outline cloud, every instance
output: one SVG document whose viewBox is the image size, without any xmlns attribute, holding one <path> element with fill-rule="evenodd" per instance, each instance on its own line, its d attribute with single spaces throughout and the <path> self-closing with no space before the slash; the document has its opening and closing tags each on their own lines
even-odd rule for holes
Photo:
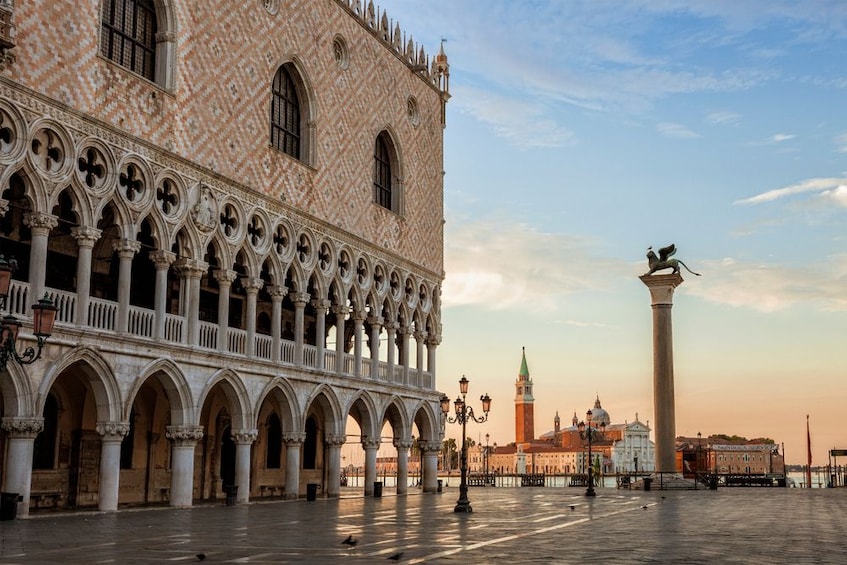
<svg viewBox="0 0 847 565">
<path fill-rule="evenodd" d="M 526 310 L 545 311 L 555 309 L 564 296 L 591 289 L 606 288 L 615 275 L 630 276 L 631 265 L 599 256 L 593 242 L 583 238 L 561 234 L 540 232 L 523 225 L 498 218 L 462 223 L 445 234 L 445 264 L 446 278 L 443 286 L 442 303 L 445 308 L 466 305 L 474 305 L 489 310 L 499 310 L 516 307 Z"/>
<path fill-rule="evenodd" d="M 841 153 L 847 153 L 847 133 L 839 135 L 835 138 L 836 152 Z"/>
<path fill-rule="evenodd" d="M 809 193 L 817 193 L 821 195 L 830 197 L 836 203 L 844 205 L 844 198 L 845 184 L 847 184 L 847 178 L 812 178 L 804 181 L 800 183 L 781 188 L 768 191 L 743 199 L 735 201 L 734 204 L 759 204 L 773 201 L 798 194 Z"/>
<path fill-rule="evenodd" d="M 792 134 L 776 134 L 770 137 L 768 141 L 772 143 L 779 143 L 790 140 L 795 138 L 796 136 Z"/>
<path fill-rule="evenodd" d="M 545 147 L 556 147 L 573 143 L 574 136 L 572 132 L 556 123 L 549 115 L 543 105 L 466 87 L 458 90 L 456 99 L 459 110 L 469 114 L 492 127 L 496 135 L 509 140 L 515 145 L 522 148 Z"/>
<path fill-rule="evenodd" d="M 701 137 L 699 134 L 680 124 L 665 122 L 657 124 L 656 128 L 657 131 L 664 136 L 679 139 L 692 139 Z"/>
<path fill-rule="evenodd" d="M 847 253 L 830 257 L 827 261 L 796 267 L 763 263 L 746 263 L 730 258 L 705 263 L 701 269 L 705 276 L 687 290 L 689 294 L 700 297 L 710 302 L 741 308 L 747 308 L 766 313 L 781 311 L 802 304 L 811 304 L 824 311 L 847 311 L 847 295 L 843 292 L 847 281 Z"/>
<path fill-rule="evenodd" d="M 742 115 L 728 111 L 718 111 L 710 113 L 706 117 L 706 121 L 715 125 L 728 125 L 732 126 L 741 123 Z"/>
</svg>

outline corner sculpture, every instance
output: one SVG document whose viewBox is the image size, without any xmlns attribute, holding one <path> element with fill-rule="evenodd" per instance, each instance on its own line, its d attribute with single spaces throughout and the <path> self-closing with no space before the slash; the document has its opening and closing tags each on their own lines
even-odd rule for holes
<svg viewBox="0 0 847 565">
<path fill-rule="evenodd" d="M 680 274 L 680 264 L 690 273 L 697 276 L 701 276 L 700 274 L 693 271 L 680 259 L 671 258 L 676 252 L 675 243 L 659 249 L 659 256 L 657 257 L 651 246 L 648 249 L 647 255 L 648 260 L 649 270 L 644 276 L 652 275 L 658 271 L 666 269 L 673 269 L 672 274 Z"/>
</svg>

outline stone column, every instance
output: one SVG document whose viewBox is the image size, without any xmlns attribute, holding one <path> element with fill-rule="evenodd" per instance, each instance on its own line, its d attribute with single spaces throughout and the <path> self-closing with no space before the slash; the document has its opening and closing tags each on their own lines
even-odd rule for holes
<svg viewBox="0 0 847 565">
<path fill-rule="evenodd" d="M 653 316 L 653 363 L 654 403 L 655 471 L 672 473 L 676 471 L 675 448 L 675 410 L 672 329 L 672 301 L 674 289 L 684 281 L 678 273 L 669 275 L 644 275 L 640 278 L 650 291 Z"/>
<path fill-rule="evenodd" d="M 2 419 L 2 429 L 8 432 L 7 450 L 5 465 L 5 481 L 1 488 L 3 492 L 19 493 L 22 501 L 18 503 L 17 516 L 24 518 L 29 515 L 29 504 L 31 489 L 32 466 L 35 437 L 43 430 L 43 418 L 27 418 L 7 417 Z"/>
<path fill-rule="evenodd" d="M 287 288 L 284 286 L 273 286 L 268 289 L 272 300 L 272 318 L 271 329 L 272 349 L 271 360 L 275 362 L 279 362 L 281 358 L 281 334 L 282 312 L 282 303 L 283 299 L 287 293 Z"/>
<path fill-rule="evenodd" d="M 374 484 L 377 475 L 376 468 L 377 453 L 380 444 L 379 439 L 372 439 L 362 437 L 362 445 L 365 451 L 364 488 L 364 493 L 365 497 L 374 495 Z"/>
<path fill-rule="evenodd" d="M 295 292 L 290 295 L 295 308 L 295 343 L 294 360 L 295 364 L 299 366 L 303 364 L 304 328 L 304 309 L 309 300 L 310 296 L 308 293 L 300 292 Z"/>
<path fill-rule="evenodd" d="M 409 451 L 413 444 L 413 440 L 395 440 L 394 445 L 397 450 L 397 464 L 396 491 L 397 495 L 406 494 L 408 490 L 408 469 Z"/>
<path fill-rule="evenodd" d="M 204 434 L 202 426 L 166 426 L 166 436 L 172 443 L 170 505 L 177 507 L 191 507 L 193 499 L 194 455 L 196 443 L 202 439 Z"/>
<path fill-rule="evenodd" d="M 398 336 L 400 340 L 399 349 L 400 363 L 402 366 L 402 384 L 409 384 L 409 340 L 411 333 L 411 329 L 407 326 L 403 326 L 398 329 Z"/>
<path fill-rule="evenodd" d="M 258 436 L 258 430 L 254 429 L 236 430 L 231 432 L 231 437 L 236 446 L 236 456 L 235 485 L 238 489 L 236 496 L 236 503 L 245 503 L 249 502 L 250 488 L 251 454 L 251 448 Z"/>
<path fill-rule="evenodd" d="M 432 379 L 430 387 L 432 387 L 436 381 L 436 350 L 441 341 L 441 336 L 437 334 L 433 334 L 428 337 L 426 341 L 427 351 L 427 370 L 430 374 Z"/>
<path fill-rule="evenodd" d="M 130 292 L 132 276 L 132 258 L 141 250 L 141 242 L 134 240 L 123 239 L 114 243 L 113 248 L 117 254 L 119 259 L 118 292 L 118 306 L 115 325 L 115 331 L 119 333 L 127 333 L 128 329 L 130 301 Z"/>
<path fill-rule="evenodd" d="M 218 313 L 217 350 L 224 352 L 229 350 L 228 331 L 229 308 L 230 302 L 230 292 L 232 283 L 237 276 L 237 272 L 226 269 L 218 269 L 212 273 L 219 286 Z"/>
<path fill-rule="evenodd" d="M 372 316 L 368 318 L 368 320 L 371 329 L 369 341 L 370 347 L 370 366 L 371 364 L 370 375 L 372 379 L 379 379 L 379 338 L 384 318 L 380 316 Z"/>
<path fill-rule="evenodd" d="M 416 369 L 415 367 L 416 379 L 415 386 L 421 387 L 423 383 L 423 369 L 424 347 L 425 341 L 428 335 L 426 331 L 414 331 L 414 336 L 416 344 Z"/>
<path fill-rule="evenodd" d="M 342 305 L 336 305 L 331 309 L 336 316 L 336 373 L 341 376 L 344 372 L 345 366 L 344 358 L 345 350 L 345 319 L 349 311 L 349 307 Z"/>
<path fill-rule="evenodd" d="M 75 323 L 79 325 L 88 325 L 88 312 L 89 308 L 92 265 L 92 254 L 93 246 L 101 236 L 101 230 L 85 226 L 79 226 L 71 229 L 71 234 L 77 242 L 78 248 L 78 253 L 76 277 L 76 290 L 77 296 L 76 300 Z"/>
<path fill-rule="evenodd" d="M 130 430 L 130 422 L 96 422 L 96 430 L 101 437 L 101 451 L 99 476 L 98 510 L 108 512 L 117 511 L 119 495 L 120 463 L 121 457 L 121 443 Z"/>
<path fill-rule="evenodd" d="M 327 434 L 325 437 L 325 443 L 327 447 L 327 483 L 323 489 L 327 497 L 336 498 L 340 496 L 341 462 L 341 449 L 346 440 L 346 436 L 342 434 Z"/>
<path fill-rule="evenodd" d="M 363 324 L 365 317 L 365 311 L 355 311 L 352 315 L 354 326 L 354 375 L 358 377 L 362 377 L 362 350 L 363 328 Z"/>
<path fill-rule="evenodd" d="M 40 212 L 32 212 L 24 215 L 23 222 L 31 229 L 31 240 L 29 274 L 29 293 L 27 299 L 27 312 L 29 307 L 42 298 L 45 292 L 45 285 L 48 239 L 50 231 L 58 225 L 58 217 Z"/>
<path fill-rule="evenodd" d="M 246 349 L 245 354 L 250 357 L 255 356 L 256 313 L 258 293 L 264 285 L 264 281 L 258 277 L 245 277 L 241 279 L 241 283 L 246 292 L 247 298 L 246 326 Z"/>
<path fill-rule="evenodd" d="M 285 484 L 285 499 L 297 499 L 299 495 L 300 471 L 300 460 L 301 448 L 305 440 L 305 433 L 299 432 L 289 432 L 283 434 L 282 439 L 286 446 L 286 461 Z"/>
<path fill-rule="evenodd" d="M 441 443 L 436 441 L 420 442 L 420 448 L 423 454 L 423 493 L 433 493 L 437 492 L 438 470 L 438 459 L 441 449 Z"/>
<path fill-rule="evenodd" d="M 183 259 L 179 261 L 180 273 L 184 280 L 184 297 L 183 297 L 186 328 L 184 343 L 188 345 L 197 345 L 199 340 L 199 302 L 200 280 L 203 274 L 205 274 L 208 268 L 208 264 L 202 261 L 191 259 Z"/>
<path fill-rule="evenodd" d="M 395 378 L 394 374 L 395 372 L 396 332 L 398 326 L 397 322 L 389 322 L 384 325 L 387 333 L 387 369 L 389 382 L 395 382 Z"/>
<path fill-rule="evenodd" d="M 148 257 L 154 264 L 156 273 L 155 288 L 155 303 L 154 301 L 155 315 L 154 328 L 153 335 L 154 339 L 161 340 L 165 338 L 165 326 L 167 310 L 167 301 L 168 271 L 176 259 L 176 254 L 172 252 L 163 250 L 150 251 Z"/>
<path fill-rule="evenodd" d="M 326 325 L 326 318 L 327 312 L 332 303 L 326 299 L 315 299 L 311 301 L 313 306 L 316 310 L 316 368 L 323 369 L 325 365 Z"/>
</svg>

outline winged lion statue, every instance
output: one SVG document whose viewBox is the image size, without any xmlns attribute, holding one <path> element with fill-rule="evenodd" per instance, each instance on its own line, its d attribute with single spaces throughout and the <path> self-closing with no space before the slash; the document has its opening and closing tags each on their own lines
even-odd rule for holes
<svg viewBox="0 0 847 565">
<path fill-rule="evenodd" d="M 700 274 L 693 271 L 681 260 L 672 257 L 676 252 L 676 247 L 674 243 L 660 249 L 658 258 L 650 245 L 648 248 L 647 256 L 648 260 L 649 270 L 645 275 L 651 275 L 658 271 L 666 269 L 673 269 L 672 274 L 680 274 L 680 264 L 690 273 L 697 276 L 701 276 Z"/>
</svg>

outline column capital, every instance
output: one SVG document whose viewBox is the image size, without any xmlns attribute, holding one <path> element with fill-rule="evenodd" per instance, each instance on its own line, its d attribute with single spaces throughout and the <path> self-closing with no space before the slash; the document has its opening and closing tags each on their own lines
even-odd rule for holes
<svg viewBox="0 0 847 565">
<path fill-rule="evenodd" d="M 271 297 L 273 301 L 282 300 L 288 293 L 288 288 L 283 285 L 274 285 L 269 287 L 268 288 L 268 292 Z"/>
<path fill-rule="evenodd" d="M 384 322 L 384 318 L 381 316 L 371 316 L 367 318 L 368 323 L 372 326 L 382 326 Z"/>
<path fill-rule="evenodd" d="M 350 312 L 350 307 L 346 305 L 338 305 L 338 304 L 331 307 L 331 311 L 337 316 L 346 317 Z"/>
<path fill-rule="evenodd" d="M 433 452 L 440 452 L 442 448 L 441 442 L 437 441 L 426 441 L 420 442 L 419 440 L 419 447 L 420 451 L 432 453 Z"/>
<path fill-rule="evenodd" d="M 102 421 L 96 423 L 95 428 L 98 434 L 102 436 L 101 441 L 114 441 L 121 442 L 130 430 L 130 422 L 114 422 Z"/>
<path fill-rule="evenodd" d="M 416 341 L 423 343 L 426 339 L 428 335 L 427 331 L 419 330 L 413 332 L 413 337 L 414 337 Z"/>
<path fill-rule="evenodd" d="M 638 278 L 647 286 L 650 292 L 653 306 L 662 305 L 672 305 L 674 289 L 682 283 L 684 279 L 678 274 L 671 274 L 667 275 L 643 275 Z"/>
<path fill-rule="evenodd" d="M 231 437 L 235 444 L 251 444 L 255 442 L 258 437 L 258 429 L 243 429 L 241 430 L 231 430 Z"/>
<path fill-rule="evenodd" d="M 141 241 L 126 239 L 121 239 L 118 241 L 113 243 L 113 250 L 118 253 L 119 258 L 131 258 L 141 250 Z"/>
<path fill-rule="evenodd" d="M 393 443 L 394 447 L 400 450 L 407 450 L 411 449 L 415 442 L 410 439 L 400 440 L 402 439 L 395 439 Z"/>
<path fill-rule="evenodd" d="M 311 302 L 312 306 L 319 310 L 323 310 L 324 313 L 329 309 L 332 304 L 330 300 L 326 299 L 313 299 Z"/>
<path fill-rule="evenodd" d="M 92 248 L 94 245 L 100 238 L 103 231 L 89 226 L 78 226 L 71 229 L 71 235 L 77 242 L 78 247 L 85 248 Z"/>
<path fill-rule="evenodd" d="M 208 271 L 209 264 L 203 261 L 187 258 L 183 258 L 176 261 L 176 267 L 180 276 L 191 279 L 192 278 L 199 279 Z"/>
<path fill-rule="evenodd" d="M 264 280 L 259 277 L 242 277 L 240 281 L 243 287 L 248 294 L 252 293 L 256 293 L 263 288 L 265 283 Z"/>
<path fill-rule="evenodd" d="M 365 450 L 377 450 L 380 445 L 380 440 L 377 438 L 367 438 L 363 437 L 361 440 L 361 444 Z"/>
<path fill-rule="evenodd" d="M 157 269 L 166 270 L 176 261 L 177 257 L 175 253 L 165 250 L 160 249 L 149 252 L 148 256 L 151 262 L 155 265 Z"/>
<path fill-rule="evenodd" d="M 24 224 L 34 231 L 41 231 L 46 234 L 47 233 L 58 225 L 58 220 L 57 216 L 40 212 L 31 212 L 24 215 L 23 220 Z"/>
<path fill-rule="evenodd" d="M 351 319 L 356 323 L 362 323 L 367 317 L 367 313 L 363 310 L 354 310 L 351 314 Z"/>
<path fill-rule="evenodd" d="M 396 330 L 397 334 L 403 336 L 408 336 L 412 334 L 412 331 L 411 326 L 407 326 L 401 325 L 398 323 Z"/>
<path fill-rule="evenodd" d="M 346 443 L 346 435 L 342 434 L 326 434 L 324 440 L 327 445 L 334 446 L 340 446 Z"/>
<path fill-rule="evenodd" d="M 282 441 L 289 447 L 300 445 L 305 442 L 306 434 L 302 432 L 286 432 L 282 434 Z"/>
<path fill-rule="evenodd" d="M 43 418 L 31 418 L 9 417 L 4 417 L 0 424 L 0 428 L 7 431 L 11 438 L 29 438 L 34 439 L 43 429 Z"/>
<path fill-rule="evenodd" d="M 215 269 L 212 274 L 215 280 L 220 284 L 224 284 L 228 285 L 232 283 L 237 277 L 238 273 L 232 270 L 228 269 Z"/>
<path fill-rule="evenodd" d="M 292 292 L 288 294 L 290 295 L 292 301 L 296 306 L 303 307 L 309 302 L 310 296 L 308 293 L 302 292 Z"/>
<path fill-rule="evenodd" d="M 201 426 L 166 426 L 166 438 L 174 442 L 174 445 L 181 446 L 193 446 L 204 437 L 204 428 Z"/>
<path fill-rule="evenodd" d="M 427 337 L 426 342 L 425 340 L 426 345 L 433 346 L 439 346 L 442 342 L 442 335 L 438 333 L 432 333 Z"/>
</svg>

